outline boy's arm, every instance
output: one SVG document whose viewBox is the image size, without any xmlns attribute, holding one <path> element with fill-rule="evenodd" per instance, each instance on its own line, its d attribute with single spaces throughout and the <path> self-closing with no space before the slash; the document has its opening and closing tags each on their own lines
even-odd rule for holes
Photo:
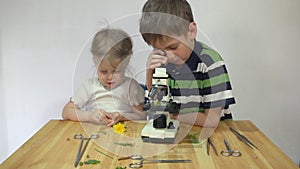
<svg viewBox="0 0 300 169">
<path fill-rule="evenodd" d="M 146 76 L 146 85 L 148 91 L 149 89 L 149 92 L 152 86 L 152 80 L 154 69 L 149 69 L 151 68 L 147 69 Z"/>
<path fill-rule="evenodd" d="M 200 112 L 191 113 L 181 114 L 178 115 L 177 120 L 179 120 L 181 122 L 193 125 L 202 126 L 200 127 L 214 128 L 218 126 L 220 120 L 221 112 L 222 108 L 220 107 L 217 108 L 205 109 L 204 113 Z"/>
<path fill-rule="evenodd" d="M 180 114 L 177 119 L 181 122 L 193 125 L 197 125 L 202 127 L 201 134 L 200 132 L 199 139 L 200 143 L 210 137 L 218 126 L 220 119 L 221 110 L 222 110 L 220 106 L 219 108 L 215 108 L 207 109 L 202 113 L 202 112 L 189 113 L 185 114 Z"/>
</svg>

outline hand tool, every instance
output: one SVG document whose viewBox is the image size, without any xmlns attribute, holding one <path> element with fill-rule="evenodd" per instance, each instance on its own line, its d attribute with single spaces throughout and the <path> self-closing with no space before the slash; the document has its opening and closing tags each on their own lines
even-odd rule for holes
<svg viewBox="0 0 300 169">
<path fill-rule="evenodd" d="M 89 137 L 85 137 L 81 134 L 76 134 L 75 136 L 74 134 L 74 139 L 79 139 L 81 140 L 80 143 L 77 154 L 74 164 L 75 167 L 77 167 L 86 149 L 88 145 L 90 140 L 92 139 L 99 138 L 99 135 L 97 134 L 93 134 Z M 84 140 L 87 140 L 83 148 L 82 150 L 82 147 Z"/>
<path fill-rule="evenodd" d="M 218 155 L 215 147 L 210 138 L 208 138 L 207 141 L 207 153 L 209 156 L 210 147 L 212 147 L 216 155 Z"/>
<path fill-rule="evenodd" d="M 131 159 L 132 161 L 129 165 L 130 168 L 139 168 L 143 167 L 143 164 L 158 163 L 189 163 L 192 161 L 190 160 L 166 160 L 150 159 L 144 159 L 142 155 L 132 155 L 130 156 L 117 159 L 120 160 Z"/>
<path fill-rule="evenodd" d="M 240 152 L 237 150 L 232 150 L 230 146 L 230 145 L 226 139 L 224 139 L 225 147 L 226 145 L 226 150 L 222 150 L 221 153 L 222 156 L 226 156 L 227 157 L 232 156 L 237 157 L 241 156 L 241 152 Z"/>
<path fill-rule="evenodd" d="M 243 135 L 241 134 L 231 127 L 230 126 L 230 130 L 243 142 L 251 148 L 253 149 L 253 147 L 257 149 L 258 149 L 252 142 Z"/>
</svg>

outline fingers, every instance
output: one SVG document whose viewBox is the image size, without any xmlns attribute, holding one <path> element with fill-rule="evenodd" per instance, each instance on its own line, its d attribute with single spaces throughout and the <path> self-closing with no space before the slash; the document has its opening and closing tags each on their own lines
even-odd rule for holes
<svg viewBox="0 0 300 169">
<path fill-rule="evenodd" d="M 152 69 L 159 67 L 168 63 L 168 59 L 165 55 L 165 52 L 161 50 L 156 49 L 152 51 L 147 61 L 147 68 Z"/>
<path fill-rule="evenodd" d="M 121 114 L 117 112 L 113 113 L 108 113 L 102 110 L 99 110 L 95 112 L 96 114 L 95 113 L 91 120 L 91 121 L 95 123 L 100 124 L 103 122 L 107 124 L 107 126 L 112 126 L 120 120 L 121 116 Z"/>
<path fill-rule="evenodd" d="M 107 123 L 108 123 L 111 118 L 111 116 L 106 112 L 102 110 L 98 110 L 100 111 L 97 111 L 96 117 L 99 121 L 99 122 L 103 121 Z"/>
<path fill-rule="evenodd" d="M 96 116 L 95 116 L 97 123 L 101 124 L 103 122 L 107 124 L 107 126 L 111 126 L 115 124 L 117 121 L 118 123 L 119 116 L 117 112 L 117 114 L 115 113 L 108 113 L 103 110 L 99 110 L 96 112 Z"/>
<path fill-rule="evenodd" d="M 107 123 L 107 126 L 111 127 L 112 126 L 117 122 L 113 120 L 111 120 L 111 121 Z"/>
<path fill-rule="evenodd" d="M 120 118 L 120 114 L 116 112 L 111 114 L 112 120 L 111 118 L 110 122 L 106 125 L 111 126 L 118 122 Z"/>
<path fill-rule="evenodd" d="M 117 112 L 111 114 L 111 118 L 107 124 L 107 126 L 112 126 L 116 123 L 119 122 L 120 118 L 121 118 L 121 114 Z"/>
</svg>

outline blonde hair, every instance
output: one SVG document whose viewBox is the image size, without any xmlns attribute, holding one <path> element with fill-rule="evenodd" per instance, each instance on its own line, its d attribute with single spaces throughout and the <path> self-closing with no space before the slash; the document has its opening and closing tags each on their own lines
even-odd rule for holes
<svg viewBox="0 0 300 169">
<path fill-rule="evenodd" d="M 120 29 L 104 28 L 97 32 L 93 40 L 91 47 L 91 52 L 93 56 L 93 62 L 97 67 L 100 63 L 103 58 L 104 59 L 108 61 L 112 64 L 117 60 L 118 60 L 120 64 L 121 61 L 126 61 L 128 66 L 128 64 L 131 56 L 133 52 L 132 51 L 132 43 L 131 39 L 127 33 Z"/>
</svg>

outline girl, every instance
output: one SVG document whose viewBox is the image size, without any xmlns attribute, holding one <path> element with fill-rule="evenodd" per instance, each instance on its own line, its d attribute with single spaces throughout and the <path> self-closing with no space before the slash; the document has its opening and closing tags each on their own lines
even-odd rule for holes
<svg viewBox="0 0 300 169">
<path fill-rule="evenodd" d="M 141 111 L 143 110 L 144 96 L 145 96 L 144 91 L 137 81 L 125 76 L 125 70 L 129 63 L 132 52 L 132 42 L 128 34 L 121 30 L 117 29 L 111 29 L 107 28 L 99 31 L 95 36 L 92 43 L 91 52 L 93 55 L 93 59 L 94 63 L 97 67 L 97 78 L 89 79 L 84 83 L 65 106 L 62 113 L 63 119 L 67 120 L 91 122 L 98 124 L 105 123 L 109 126 L 111 126 L 119 121 L 134 119 L 145 119 L 145 113 Z"/>
</svg>

